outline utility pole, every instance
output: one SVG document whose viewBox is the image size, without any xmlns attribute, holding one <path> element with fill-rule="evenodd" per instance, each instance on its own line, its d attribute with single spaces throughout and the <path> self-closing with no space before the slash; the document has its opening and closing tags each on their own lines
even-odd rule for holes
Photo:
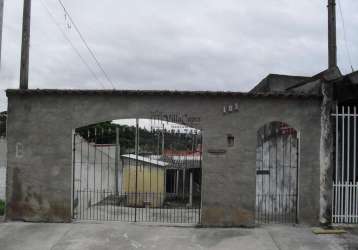
<svg viewBox="0 0 358 250">
<path fill-rule="evenodd" d="M 321 226 L 329 226 L 332 221 L 332 206 L 333 192 L 332 194 L 334 161 L 333 159 L 334 143 L 333 135 L 334 133 L 334 126 L 332 122 L 331 115 L 332 107 L 336 106 L 333 96 L 334 92 L 332 84 L 326 81 L 322 81 L 322 88 L 321 88 L 323 99 L 322 97 L 321 112 L 321 126 L 320 149 L 320 209 L 319 218 Z M 336 31 L 336 0 L 328 0 L 328 37 L 329 59 L 329 70 L 335 69 L 337 66 L 337 54 Z"/>
<path fill-rule="evenodd" d="M 328 47 L 329 57 L 328 55 L 329 63 L 329 69 L 331 69 L 337 67 L 337 51 L 336 30 L 336 0 L 328 0 Z"/>
<path fill-rule="evenodd" d="M 29 57 L 30 35 L 30 31 L 31 9 L 31 0 L 24 0 L 23 13 L 23 17 L 22 38 L 21 58 L 20 79 L 20 89 L 28 89 L 29 64 Z"/>
<path fill-rule="evenodd" d="M 3 25 L 3 21 L 4 5 L 4 0 L 0 0 L 0 66 L 1 68 L 1 64 L 2 52 L 1 54 L 2 48 L 2 41 Z"/>
</svg>

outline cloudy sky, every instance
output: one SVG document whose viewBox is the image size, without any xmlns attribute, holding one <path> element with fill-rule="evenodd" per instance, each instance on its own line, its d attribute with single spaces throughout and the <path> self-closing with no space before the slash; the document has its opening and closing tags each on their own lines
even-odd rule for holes
<svg viewBox="0 0 358 250">
<path fill-rule="evenodd" d="M 327 24 L 326 0 L 304 0 L 298 1 L 284 0 L 102 0 L 62 0 L 115 87 L 119 89 L 159 89 L 248 91 L 259 81 L 269 73 L 300 75 L 312 75 L 325 69 L 327 64 Z M 77 88 L 92 89 L 113 88 L 93 61 L 57 0 L 33 0 L 29 88 Z M 18 87 L 21 38 L 22 0 L 5 0 L 2 63 L 0 74 L 0 89 L 13 88 Z M 358 0 L 340 0 L 346 26 L 348 46 L 353 66 L 358 68 L 358 36 L 356 32 L 358 25 Z M 350 64 L 343 33 L 340 13 L 337 7 L 338 25 L 339 66 L 344 73 L 350 72 Z M 63 33 L 74 45 L 94 73 L 87 68 L 68 42 Z M 0 110 L 6 108 L 6 99 L 4 93 L 0 90 Z M 48 12 L 55 16 L 53 20 Z"/>
</svg>

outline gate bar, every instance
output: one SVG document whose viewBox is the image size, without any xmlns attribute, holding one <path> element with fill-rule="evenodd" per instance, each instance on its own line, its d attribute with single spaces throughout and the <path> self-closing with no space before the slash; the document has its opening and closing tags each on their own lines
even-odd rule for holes
<svg viewBox="0 0 358 250">
<path fill-rule="evenodd" d="M 137 201 L 138 183 L 138 162 L 139 144 L 139 120 L 140 119 L 136 118 L 136 130 L 135 147 L 136 160 L 136 164 L 135 175 L 136 173 L 135 180 L 135 213 L 134 220 L 136 223 L 137 219 L 136 217 L 137 213 Z"/>
<path fill-rule="evenodd" d="M 76 165 L 75 157 L 76 135 L 75 131 L 74 133 L 73 131 L 73 154 L 72 177 L 73 178 L 72 185 L 72 219 L 75 219 L 75 208 L 74 204 L 75 198 L 75 163 Z"/>
</svg>

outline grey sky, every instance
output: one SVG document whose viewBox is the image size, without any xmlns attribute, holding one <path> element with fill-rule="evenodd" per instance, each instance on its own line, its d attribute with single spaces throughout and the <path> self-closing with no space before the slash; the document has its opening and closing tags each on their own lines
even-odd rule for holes
<svg viewBox="0 0 358 250">
<path fill-rule="evenodd" d="M 119 89 L 154 89 L 221 90 L 247 91 L 269 73 L 301 75 L 312 75 L 326 68 L 327 62 L 327 48 L 326 0 L 303 0 L 299 1 L 285 0 L 104 0 L 62 0 L 75 20 L 109 76 Z M 92 68 L 105 84 L 107 88 L 111 88 L 90 57 L 73 28 L 68 29 L 64 14 L 57 0 L 33 0 L 32 13 L 32 30 L 30 60 L 30 88 L 101 88 L 100 84 L 89 72 L 71 48 L 49 16 L 40 1 L 45 2 L 59 23 Z M 22 0 L 5 0 L 2 68 L 0 74 L 0 89 L 14 88 L 18 86 L 21 37 Z M 358 36 L 355 32 L 358 25 L 358 0 L 341 0 L 345 21 L 349 46 L 354 66 L 358 67 Z M 344 73 L 351 71 L 344 45 L 341 18 L 337 7 L 338 21 L 339 66 Z M 0 110 L 4 109 L 6 100 L 3 92 L 0 92 Z"/>
</svg>

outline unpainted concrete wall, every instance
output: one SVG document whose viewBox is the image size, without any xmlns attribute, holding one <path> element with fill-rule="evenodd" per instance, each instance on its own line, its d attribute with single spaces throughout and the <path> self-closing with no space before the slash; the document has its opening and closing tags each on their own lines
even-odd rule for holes
<svg viewBox="0 0 358 250">
<path fill-rule="evenodd" d="M 6 153 L 7 151 L 7 143 L 5 138 L 4 137 L 0 137 L 0 200 L 5 200 L 6 181 L 6 175 L 7 157 Z"/>
<path fill-rule="evenodd" d="M 299 175 L 299 222 L 314 224 L 318 222 L 319 206 L 319 150 L 320 128 L 320 106 L 321 100 L 316 98 L 270 97 L 224 95 L 212 96 L 190 94 L 184 95 L 122 95 L 113 94 L 91 95 L 71 93 L 62 95 L 53 93 L 19 94 L 13 92 L 8 95 L 8 130 L 7 219 L 12 220 L 41 221 L 71 221 L 72 153 L 72 132 L 74 128 L 107 120 L 130 118 L 152 118 L 153 111 L 165 114 L 174 114 L 184 117 L 194 117 L 196 122 L 195 126 L 203 131 L 202 208 L 202 223 L 206 226 L 249 226 L 254 223 L 256 182 L 256 138 L 258 129 L 268 122 L 275 121 L 286 122 L 300 132 L 301 152 Z M 227 114 L 223 114 L 223 106 L 239 103 L 239 111 Z M 228 133 L 235 138 L 234 146 L 228 146 Z"/>
</svg>

